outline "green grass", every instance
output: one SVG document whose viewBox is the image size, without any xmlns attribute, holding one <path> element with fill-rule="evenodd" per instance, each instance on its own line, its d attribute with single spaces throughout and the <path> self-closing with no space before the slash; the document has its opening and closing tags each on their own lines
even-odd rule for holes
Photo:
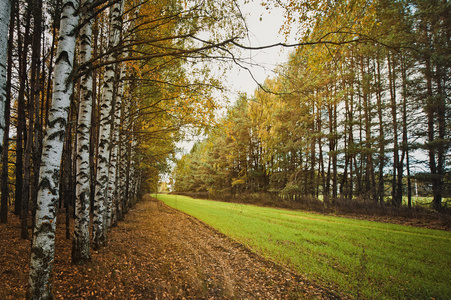
<svg viewBox="0 0 451 300">
<path fill-rule="evenodd" d="M 247 246 L 261 255 L 308 276 L 321 284 L 356 298 L 375 299 L 451 299 L 451 236 L 450 232 L 330 216 L 301 212 L 238 204 L 200 200 L 182 196 L 160 194 L 156 197 L 168 205 L 192 215 L 239 242 Z"/>
</svg>

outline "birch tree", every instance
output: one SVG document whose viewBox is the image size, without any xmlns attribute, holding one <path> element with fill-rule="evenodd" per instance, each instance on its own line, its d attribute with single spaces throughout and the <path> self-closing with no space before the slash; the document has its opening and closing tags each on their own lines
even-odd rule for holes
<svg viewBox="0 0 451 300">
<path fill-rule="evenodd" d="M 123 212 L 121 202 L 118 198 L 120 188 L 118 185 L 118 176 L 120 137 L 120 125 L 122 114 L 122 105 L 123 83 L 121 82 L 122 72 L 122 67 L 118 66 L 120 70 L 118 71 L 117 86 L 112 117 L 112 129 L 110 142 L 111 146 L 109 169 L 108 196 L 108 204 L 112 206 L 108 212 L 107 221 L 106 223 L 108 227 L 115 224 L 119 221 L 123 219 Z"/>
<path fill-rule="evenodd" d="M 77 139 L 76 178 L 75 226 L 72 253 L 72 259 L 73 263 L 82 263 L 90 259 L 89 237 L 90 215 L 90 160 L 89 156 L 91 119 L 92 109 L 92 72 L 88 72 L 80 78 L 80 104 L 77 129 Z M 79 60 L 81 65 L 91 60 L 92 12 L 89 8 L 92 4 L 92 0 L 82 0 L 81 4 L 82 10 L 81 24 L 84 24 L 79 33 Z"/>
<path fill-rule="evenodd" d="M 1 157 L 3 143 L 3 139 L 5 128 L 5 119 L 4 115 L 6 98 L 6 84 L 7 62 L 7 54 L 8 34 L 9 22 L 10 16 L 11 4 L 10 0 L 0 0 L 0 155 Z"/>
<path fill-rule="evenodd" d="M 39 178 L 39 186 L 33 239 L 31 253 L 29 280 L 29 299 L 52 299 L 52 287 L 50 279 L 54 261 L 56 219 L 57 213 L 57 204 L 59 196 L 59 173 L 69 108 L 73 85 L 70 77 L 73 67 L 76 37 L 79 15 L 78 16 L 79 0 L 64 0 L 62 7 L 59 41 L 57 49 L 53 86 L 52 102 L 49 113 L 47 126 L 44 138 L 40 173 Z"/>
<path fill-rule="evenodd" d="M 8 52 L 7 55 L 7 69 L 5 91 L 5 96 L 6 96 L 4 116 L 5 120 L 5 129 L 3 139 L 3 148 L 1 160 L 2 164 L 1 194 L 0 219 L 0 223 L 6 223 L 8 215 L 8 200 L 9 188 L 8 184 L 9 180 L 8 165 L 9 132 L 10 118 L 11 87 L 12 65 L 12 47 L 14 24 L 14 5 L 11 8 L 11 16 L 12 21 L 9 30 Z"/>
<path fill-rule="evenodd" d="M 94 216 L 93 221 L 93 248 L 97 249 L 105 245 L 106 241 L 105 214 L 107 204 L 108 182 L 108 176 L 110 152 L 111 123 L 112 121 L 112 105 L 114 92 L 115 76 L 115 64 L 111 63 L 106 66 L 104 79 L 103 94 L 100 103 L 100 119 L 99 140 L 98 159 L 96 181 L 95 197 L 93 211 Z M 112 49 L 119 42 L 121 22 L 122 6 L 122 0 L 112 6 L 110 12 L 110 19 L 111 21 L 109 33 L 109 49 Z M 112 53 L 108 56 L 107 61 L 113 62 L 115 59 L 115 53 Z"/>
</svg>

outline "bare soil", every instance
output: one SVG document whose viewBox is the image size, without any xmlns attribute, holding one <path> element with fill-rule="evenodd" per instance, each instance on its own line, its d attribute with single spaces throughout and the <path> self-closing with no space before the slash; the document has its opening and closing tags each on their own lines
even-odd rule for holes
<svg viewBox="0 0 451 300">
<path fill-rule="evenodd" d="M 72 265 L 70 259 L 71 240 L 65 239 L 64 216 L 60 216 L 58 223 L 55 263 L 53 278 L 53 290 L 56 299 L 324 299 L 347 298 L 330 289 L 316 285 L 302 276 L 275 264 L 257 255 L 240 244 L 221 234 L 205 224 L 190 216 L 169 207 L 149 196 L 145 196 L 143 200 L 127 214 L 126 218 L 109 232 L 108 246 L 98 251 L 94 251 L 90 262 L 82 266 Z M 0 224 L 0 299 L 24 299 L 26 294 L 29 263 L 30 241 L 20 239 L 19 219 L 11 214 L 7 224 Z"/>
</svg>

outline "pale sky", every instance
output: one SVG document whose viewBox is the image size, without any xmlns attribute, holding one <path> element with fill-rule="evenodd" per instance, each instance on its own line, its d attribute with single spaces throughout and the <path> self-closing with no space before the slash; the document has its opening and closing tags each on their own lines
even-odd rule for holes
<svg viewBox="0 0 451 300">
<path fill-rule="evenodd" d="M 260 5 L 260 1 L 256 0 L 250 3 L 244 4 L 244 0 L 240 0 L 242 13 L 246 16 L 247 23 L 249 30 L 249 41 L 243 40 L 240 43 L 256 47 L 270 45 L 279 42 L 285 42 L 285 37 L 281 34 L 279 34 L 279 30 L 283 22 L 283 13 L 282 9 L 273 8 L 269 11 L 265 9 Z M 276 47 L 263 50 L 243 51 L 242 56 L 250 59 L 257 66 L 251 67 L 252 72 L 255 78 L 259 83 L 263 83 L 266 78 L 274 76 L 274 70 L 278 64 L 284 63 L 287 60 L 290 49 L 279 47 Z M 236 92 L 241 91 L 252 95 L 257 87 L 257 85 L 246 70 L 236 67 L 228 75 L 228 80 L 232 88 Z"/>
<path fill-rule="evenodd" d="M 239 42 L 244 45 L 256 47 L 260 46 L 271 45 L 280 42 L 285 42 L 285 36 L 279 34 L 279 30 L 283 23 L 283 13 L 282 9 L 274 8 L 268 11 L 262 7 L 259 0 L 255 0 L 250 3 L 244 4 L 244 0 L 239 0 L 241 11 L 245 15 L 249 32 L 249 40 L 244 39 Z M 246 65 L 252 72 L 255 79 L 262 84 L 267 77 L 274 77 L 274 69 L 279 65 L 287 61 L 289 52 L 293 49 L 280 47 L 275 47 L 262 50 L 242 51 L 241 57 L 253 63 Z M 228 87 L 230 91 L 229 93 L 218 92 L 213 94 L 221 102 L 221 98 L 227 97 L 231 105 L 237 99 L 240 92 L 244 92 L 252 96 L 258 85 L 252 78 L 248 71 L 243 69 L 238 66 L 235 66 L 226 73 L 224 85 Z M 189 152 L 196 141 L 203 137 L 192 137 L 188 140 L 178 143 L 178 147 L 182 148 L 184 153 Z M 226 111 L 224 110 L 217 113 L 220 115 Z M 295 41 L 291 40 L 289 43 Z"/>
</svg>

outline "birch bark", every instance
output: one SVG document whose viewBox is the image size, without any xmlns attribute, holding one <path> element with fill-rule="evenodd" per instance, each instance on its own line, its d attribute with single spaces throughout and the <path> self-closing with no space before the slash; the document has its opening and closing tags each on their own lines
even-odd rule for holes
<svg viewBox="0 0 451 300">
<path fill-rule="evenodd" d="M 3 139 L 3 147 L 2 156 L 0 160 L 2 163 L 2 170 L 1 189 L 0 193 L 1 195 L 0 218 L 0 223 L 6 223 L 8 215 L 8 197 L 9 193 L 8 164 L 9 133 L 10 117 L 10 104 L 11 88 L 12 66 L 12 45 L 14 30 L 14 6 L 11 6 L 10 19 L 11 17 L 11 24 L 9 30 L 9 35 L 7 59 L 6 91 L 5 108 L 4 112 L 5 124 L 5 129 Z"/>
<path fill-rule="evenodd" d="M 130 206 L 130 193 L 132 185 L 131 167 L 132 153 L 132 142 L 134 134 L 133 127 L 133 122 L 131 117 L 132 103 L 134 103 L 134 107 L 137 106 L 133 97 L 134 96 L 135 84 L 136 72 L 132 67 L 127 71 L 131 74 L 127 75 L 132 79 L 127 82 L 127 97 L 123 97 L 125 103 L 123 105 L 123 116 L 121 128 L 122 128 L 120 135 L 121 144 L 119 160 L 120 158 L 120 168 L 118 182 L 120 189 L 120 193 L 119 198 L 122 203 L 124 203 L 124 212 L 125 214 Z M 136 25 L 135 23 L 139 16 L 142 0 L 138 0 L 133 18 L 129 23 L 129 27 L 132 31 Z M 136 34 L 132 33 L 130 39 L 134 40 Z M 129 52 L 125 52 L 125 56 L 129 56 Z"/>
<path fill-rule="evenodd" d="M 127 183 L 126 179 L 127 175 L 126 171 L 127 161 L 127 138 L 125 135 L 129 126 L 129 109 L 130 101 L 125 101 L 127 100 L 124 96 L 124 100 L 121 122 L 120 122 L 119 143 L 120 146 L 118 160 L 119 158 L 118 167 L 118 174 L 117 184 L 119 188 L 118 197 L 119 201 L 123 204 L 123 212 L 125 215 L 128 211 L 128 200 L 126 197 L 126 187 Z"/>
<path fill-rule="evenodd" d="M 79 0 L 64 0 L 62 9 L 59 41 L 57 51 L 53 85 L 52 102 L 48 118 L 48 125 L 44 136 L 42 157 L 39 178 L 39 186 L 33 239 L 31 251 L 31 257 L 29 279 L 29 299 L 52 299 L 52 287 L 50 279 L 54 261 L 55 233 L 57 210 L 60 166 L 71 96 L 73 85 L 70 79 L 73 64 L 76 41 L 76 31 L 78 24 L 78 17 Z"/>
<path fill-rule="evenodd" d="M 118 87 L 115 99 L 114 108 L 114 122 L 111 141 L 112 143 L 112 149 L 110 158 L 110 162 L 108 190 L 109 190 L 108 197 L 108 201 L 112 205 L 111 209 L 110 218 L 110 225 L 115 225 L 119 221 L 123 219 L 123 212 L 121 200 L 118 196 L 120 192 L 120 187 L 118 184 L 118 172 L 120 157 L 119 159 L 120 151 L 120 125 L 122 114 L 122 105 L 123 83 L 120 81 L 123 76 L 123 70 L 121 65 L 119 68 L 117 84 Z"/>
<path fill-rule="evenodd" d="M 89 72 L 80 79 L 80 104 L 77 128 L 77 141 L 76 174 L 76 188 L 75 219 L 74 234 L 72 252 L 72 261 L 76 264 L 82 264 L 90 259 L 89 235 L 90 217 L 90 159 L 89 155 L 90 151 L 90 136 L 92 105 L 92 93 L 93 89 L 92 80 L 92 72 Z M 93 1 L 91 0 L 81 0 L 82 14 L 81 23 L 85 25 L 80 29 L 79 38 L 79 56 L 80 66 L 88 62 L 91 58 L 91 52 L 92 48 L 91 44 L 92 32 L 92 10 L 88 10 Z"/>
<path fill-rule="evenodd" d="M 103 90 L 103 94 L 100 103 L 100 122 L 99 137 L 98 158 L 95 195 L 93 211 L 93 248 L 98 249 L 102 247 L 106 244 L 106 228 L 105 217 L 108 195 L 108 176 L 110 152 L 111 123 L 112 121 L 112 105 L 114 92 L 115 76 L 115 64 L 112 63 L 106 66 Z M 117 2 L 119 3 L 114 4 L 110 11 L 110 15 L 111 25 L 109 33 L 109 47 L 110 49 L 118 44 L 119 40 L 121 27 L 122 1 Z M 115 53 L 108 55 L 107 61 L 113 61 L 115 58 Z"/>
<path fill-rule="evenodd" d="M 7 52 L 8 36 L 8 32 L 10 17 L 11 4 L 10 0 L 0 0 L 0 159 L 3 145 L 3 139 L 5 128 L 5 118 L 4 111 L 5 113 L 6 91 L 6 84 L 7 62 Z"/>
</svg>

